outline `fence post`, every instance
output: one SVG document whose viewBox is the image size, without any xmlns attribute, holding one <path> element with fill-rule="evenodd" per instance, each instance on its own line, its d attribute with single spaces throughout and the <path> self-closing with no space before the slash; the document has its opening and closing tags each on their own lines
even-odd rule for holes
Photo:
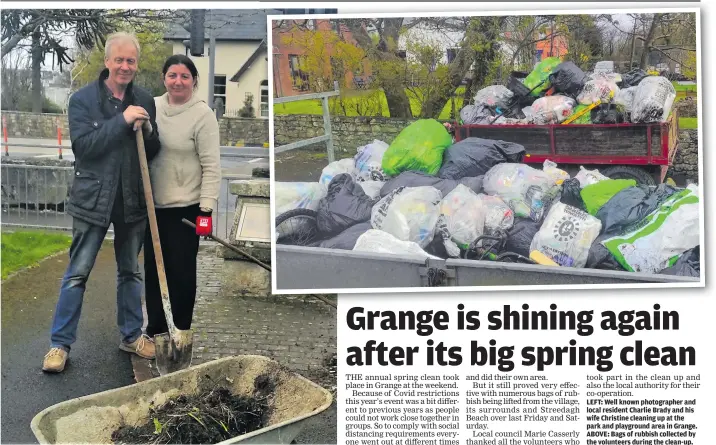
<svg viewBox="0 0 716 445">
<path fill-rule="evenodd" d="M 56 118 L 57 134 L 57 138 L 59 155 L 59 159 L 62 160 L 63 159 L 62 146 L 62 131 L 59 119 L 59 117 Z"/>
<path fill-rule="evenodd" d="M 5 145 L 5 156 L 9 156 L 8 136 L 7 131 L 6 117 L 4 115 L 2 118 L 2 122 L 3 138 Z"/>
<path fill-rule="evenodd" d="M 321 101 L 322 101 L 322 109 L 324 125 L 324 134 L 329 137 L 326 142 L 327 147 L 328 161 L 329 163 L 334 162 L 335 158 L 333 142 L 331 123 L 330 118 L 330 113 L 328 101 L 330 99 L 327 97 L 323 97 Z M 338 82 L 334 80 L 334 89 L 339 90 Z"/>
</svg>

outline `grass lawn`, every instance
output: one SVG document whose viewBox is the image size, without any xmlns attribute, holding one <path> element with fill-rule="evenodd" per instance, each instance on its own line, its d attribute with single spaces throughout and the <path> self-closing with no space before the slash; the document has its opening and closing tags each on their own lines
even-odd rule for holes
<svg viewBox="0 0 716 445">
<path fill-rule="evenodd" d="M 307 100 L 274 105 L 274 115 L 291 115 L 300 114 L 321 115 L 322 111 L 321 100 Z M 377 92 L 366 90 L 368 91 L 357 91 L 343 100 L 349 104 L 353 104 L 362 100 L 366 101 L 366 96 L 371 96 L 374 92 L 377 97 L 368 100 L 376 100 L 380 101 L 380 107 L 383 117 L 390 117 L 385 96 L 382 91 Z M 409 98 L 413 115 L 418 115 L 421 107 L 421 102 L 411 91 L 405 91 Z M 464 91 L 464 87 L 459 87 L 456 92 L 458 96 L 455 101 L 456 114 L 462 107 L 462 95 Z M 449 100 L 445 105 L 439 117 L 441 119 L 449 119 L 452 105 Z M 356 111 L 354 106 L 348 105 L 348 116 L 355 116 L 359 115 Z M 335 98 L 330 98 L 329 103 L 332 111 L 335 102 Z M 373 108 L 377 109 L 379 104 L 373 103 Z"/>
<path fill-rule="evenodd" d="M 695 117 L 682 117 L 680 118 L 679 119 L 679 128 L 680 130 L 691 129 L 696 129 L 697 127 L 697 118 Z"/>
<path fill-rule="evenodd" d="M 15 232 L 3 232 L 0 239 L 2 260 L 1 265 L 1 275 L 3 280 L 11 273 L 26 267 L 35 265 L 41 260 L 46 257 L 69 247 L 71 243 L 71 236 L 62 234 L 49 233 L 37 231 L 19 231 Z"/>
<path fill-rule="evenodd" d="M 697 90 L 697 84 L 691 85 L 683 85 L 679 84 L 676 82 L 672 82 L 672 83 L 674 87 L 677 92 L 684 91 L 691 91 L 696 92 Z"/>
</svg>

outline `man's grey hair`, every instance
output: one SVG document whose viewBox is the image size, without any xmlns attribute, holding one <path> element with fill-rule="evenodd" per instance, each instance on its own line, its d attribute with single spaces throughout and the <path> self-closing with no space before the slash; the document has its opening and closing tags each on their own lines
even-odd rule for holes
<svg viewBox="0 0 716 445">
<path fill-rule="evenodd" d="M 125 32 L 117 32 L 108 36 L 105 46 L 105 57 L 107 60 L 110 56 L 112 46 L 117 43 L 131 43 L 135 46 L 137 53 L 137 57 L 139 60 L 140 52 L 140 46 L 138 41 L 135 35 Z"/>
</svg>

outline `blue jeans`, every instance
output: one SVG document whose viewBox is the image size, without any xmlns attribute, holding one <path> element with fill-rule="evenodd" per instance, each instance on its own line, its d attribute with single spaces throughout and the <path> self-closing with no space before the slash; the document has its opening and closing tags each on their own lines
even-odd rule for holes
<svg viewBox="0 0 716 445">
<path fill-rule="evenodd" d="M 108 229 L 74 218 L 73 223 L 73 238 L 70 249 L 70 261 L 62 281 L 59 298 L 54 315 L 51 333 L 51 347 L 59 347 L 69 352 L 71 346 L 76 340 L 76 334 L 87 280 L 95 262 L 96 258 Z M 147 221 L 143 220 L 135 223 L 114 222 L 114 249 L 118 272 L 117 281 L 117 321 L 123 343 L 132 343 L 142 334 L 143 316 L 141 299 L 142 285 L 142 277 L 138 262 L 138 256 L 142 248 Z"/>
</svg>

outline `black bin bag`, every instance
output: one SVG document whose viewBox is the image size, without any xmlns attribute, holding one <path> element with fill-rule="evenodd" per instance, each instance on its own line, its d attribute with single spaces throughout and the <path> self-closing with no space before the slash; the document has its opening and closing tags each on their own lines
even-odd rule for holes
<svg viewBox="0 0 716 445">
<path fill-rule="evenodd" d="M 560 63 L 549 76 L 550 83 L 554 88 L 556 92 L 575 98 L 578 96 L 587 80 L 586 75 L 577 65 L 570 61 Z"/>
<path fill-rule="evenodd" d="M 524 146 L 516 143 L 496 140 L 469 137 L 452 145 L 446 149 L 443 155 L 443 164 L 436 176 L 445 179 L 460 179 L 466 177 L 474 177 L 483 175 L 494 166 L 501 163 L 520 163 L 526 152 Z"/>
<path fill-rule="evenodd" d="M 317 212 L 317 225 L 319 232 L 325 235 L 335 234 L 339 233 L 353 225 L 370 220 L 372 207 L 377 201 L 366 195 L 361 186 L 355 183 L 349 174 L 344 173 L 334 176 L 328 186 L 327 195 L 320 200 Z"/>
<path fill-rule="evenodd" d="M 694 277 L 700 277 L 700 245 L 687 251 L 681 255 L 674 265 L 660 271 L 659 274 Z"/>
<path fill-rule="evenodd" d="M 542 221 L 536 222 L 528 218 L 516 217 L 513 227 L 507 232 L 507 240 L 503 250 L 505 252 L 511 252 L 519 254 L 528 258 L 530 254 L 530 246 L 534 237 L 539 230 L 542 224 Z"/>
<path fill-rule="evenodd" d="M 352 250 L 355 246 L 357 239 L 364 233 L 372 228 L 370 220 L 365 222 L 359 223 L 351 226 L 332 238 L 321 241 L 318 247 L 335 249 Z"/>
</svg>

